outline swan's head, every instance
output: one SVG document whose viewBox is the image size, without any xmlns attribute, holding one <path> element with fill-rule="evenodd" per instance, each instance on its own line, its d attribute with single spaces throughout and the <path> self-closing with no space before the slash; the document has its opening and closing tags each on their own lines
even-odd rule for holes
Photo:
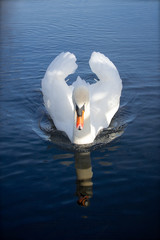
<svg viewBox="0 0 160 240">
<path fill-rule="evenodd" d="M 75 105 L 76 117 L 76 127 L 78 130 L 82 130 L 83 129 L 84 121 L 85 106 L 88 104 L 89 100 L 89 92 L 87 87 L 85 86 L 77 86 L 79 87 L 75 87 L 73 91 L 73 101 Z"/>
</svg>

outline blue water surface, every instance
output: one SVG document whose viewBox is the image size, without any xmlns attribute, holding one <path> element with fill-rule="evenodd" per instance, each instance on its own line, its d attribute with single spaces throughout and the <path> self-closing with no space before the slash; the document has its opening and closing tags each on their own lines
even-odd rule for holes
<svg viewBox="0 0 160 240">
<path fill-rule="evenodd" d="M 160 163 L 159 159 L 160 153 L 160 108 L 159 29 L 159 1 L 153 0 L 144 1 L 140 0 L 131 1 L 127 0 L 64 0 L 60 1 L 56 0 L 1 0 L 0 33 L 0 167 L 0 202 L 1 206 L 0 221 L 0 229 L 1 239 L 32 240 L 69 239 L 130 240 L 160 240 Z M 120 108 L 113 120 L 109 129 L 104 131 L 96 140 L 92 146 L 84 148 L 77 148 L 70 143 L 67 138 L 55 129 L 44 108 L 41 90 L 41 81 L 50 62 L 62 51 L 69 51 L 75 54 L 77 58 L 78 70 L 70 78 L 70 84 L 79 76 L 87 81 L 92 82 L 95 76 L 90 69 L 88 63 L 92 51 L 99 51 L 109 57 L 117 67 L 123 82 L 123 88 Z M 83 196 L 87 196 L 86 208 L 77 203 Z"/>
</svg>

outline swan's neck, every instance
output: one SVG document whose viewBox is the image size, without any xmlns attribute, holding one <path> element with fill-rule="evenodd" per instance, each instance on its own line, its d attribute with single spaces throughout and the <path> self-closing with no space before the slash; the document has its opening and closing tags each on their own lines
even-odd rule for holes
<svg viewBox="0 0 160 240">
<path fill-rule="evenodd" d="M 74 122 L 73 137 L 73 143 L 78 144 L 87 144 L 93 142 L 94 138 L 95 137 L 92 137 L 91 127 L 90 116 L 90 106 L 89 102 L 86 106 L 85 104 L 84 122 L 84 126 L 82 130 L 78 130 L 76 127 L 76 121 L 77 115 L 75 110 Z"/>
</svg>

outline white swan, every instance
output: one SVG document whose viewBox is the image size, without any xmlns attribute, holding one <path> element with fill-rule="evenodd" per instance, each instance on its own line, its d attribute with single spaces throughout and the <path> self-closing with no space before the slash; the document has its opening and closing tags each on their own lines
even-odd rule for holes
<svg viewBox="0 0 160 240">
<path fill-rule="evenodd" d="M 87 83 L 79 77 L 77 79 L 71 86 L 68 86 L 65 80 L 67 76 L 75 72 L 77 68 L 76 57 L 67 51 L 66 53 L 62 53 L 55 58 L 49 66 L 42 81 L 42 89 L 44 102 L 45 106 L 57 129 L 65 132 L 68 136 L 71 142 L 77 144 L 87 144 L 92 143 L 100 130 L 108 127 L 115 113 L 118 111 L 122 87 L 122 82 L 115 66 L 109 59 L 99 52 L 93 52 L 89 61 L 90 68 L 96 74 L 99 79 L 96 83 L 91 84 Z"/>
</svg>

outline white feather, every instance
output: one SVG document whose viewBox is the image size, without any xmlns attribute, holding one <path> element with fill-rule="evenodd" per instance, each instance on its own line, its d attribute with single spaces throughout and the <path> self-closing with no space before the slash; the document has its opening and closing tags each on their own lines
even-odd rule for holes
<svg viewBox="0 0 160 240">
<path fill-rule="evenodd" d="M 77 67 L 76 58 L 73 54 L 68 52 L 66 53 L 62 53 L 54 59 L 48 68 L 42 81 L 42 89 L 45 106 L 53 121 L 58 130 L 65 131 L 71 141 L 79 144 L 92 143 L 100 130 L 109 126 L 111 120 L 118 109 L 119 105 L 122 87 L 122 82 L 115 66 L 109 59 L 102 54 L 97 52 L 92 53 L 89 63 L 92 71 L 96 74 L 99 79 L 96 83 L 92 84 L 87 83 L 79 77 L 77 79 L 71 86 L 68 86 L 65 80 L 67 76 L 75 72 Z M 75 101 L 81 107 L 84 103 L 88 104 L 86 116 L 86 127 L 84 121 L 84 130 L 79 131 L 75 131 Z M 73 135 L 77 134 L 77 136 Z"/>
</svg>

